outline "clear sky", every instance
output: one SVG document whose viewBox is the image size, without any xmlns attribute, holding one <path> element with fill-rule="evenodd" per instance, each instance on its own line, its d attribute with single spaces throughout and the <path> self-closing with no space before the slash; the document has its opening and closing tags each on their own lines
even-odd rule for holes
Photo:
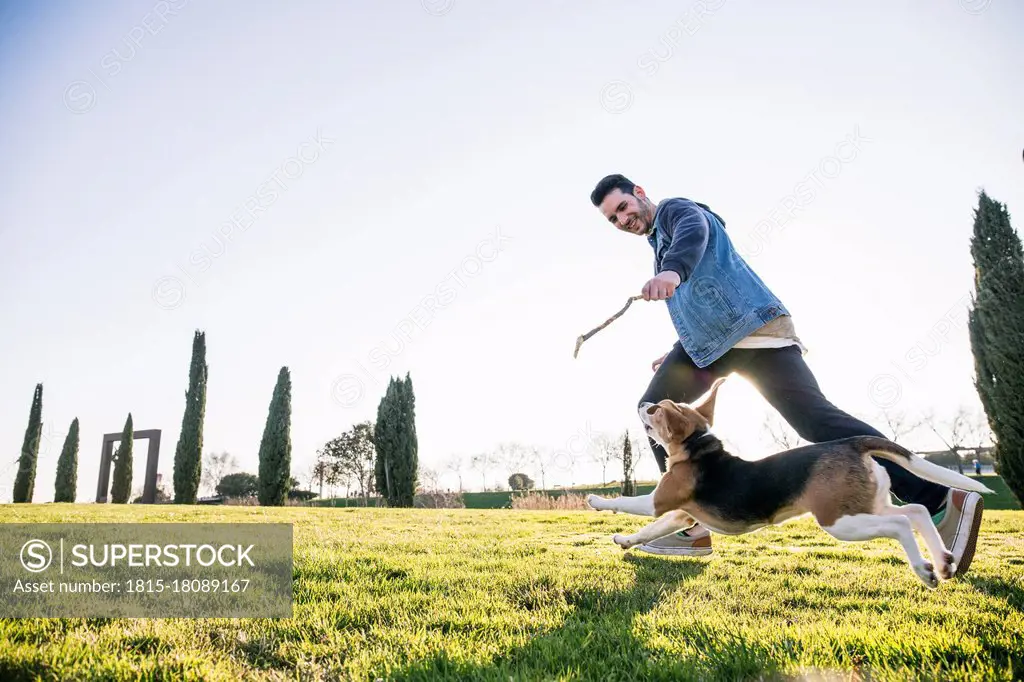
<svg viewBox="0 0 1024 682">
<path fill-rule="evenodd" d="M 304 481 L 319 446 L 361 420 L 373 418 L 390 374 L 414 378 L 421 464 L 436 468 L 452 454 L 468 457 L 510 438 L 579 455 L 589 433 L 640 429 L 634 408 L 651 375 L 650 363 L 675 341 L 665 304 L 640 302 L 571 357 L 575 339 L 619 309 L 653 273 L 647 241 L 614 231 L 587 199 L 595 182 L 606 173 L 624 172 L 657 200 L 679 195 L 707 203 L 726 219 L 732 239 L 792 312 L 810 364 L 831 401 L 875 424 L 880 407 L 949 416 L 959 407 L 979 408 L 965 320 L 972 275 L 969 240 L 979 188 L 1008 205 L 1018 231 L 1024 212 L 1023 6 L 1009 0 L 914 0 L 906 3 L 715 0 L 672 2 L 472 3 L 461 0 L 269 3 L 124 0 L 100 4 L 3 2 L 0 12 L 0 143 L 4 215 L 0 221 L 0 451 L 0 500 L 9 499 L 35 384 L 44 383 L 44 434 L 34 501 L 51 501 L 57 457 L 72 418 L 81 419 L 79 501 L 94 500 L 102 433 L 120 431 L 130 411 L 137 429 L 163 429 L 161 470 L 168 487 L 183 410 L 193 330 L 206 331 L 210 375 L 203 451 L 229 451 L 252 473 L 278 368 L 291 368 L 293 473 Z M 746 458 L 771 451 L 759 428 L 770 408 L 742 378 L 722 386 L 716 430 Z M 601 473 L 581 461 L 571 470 L 548 471 L 548 484 L 593 481 Z M 924 450 L 940 445 L 925 429 L 911 443 Z M 137 446 L 135 486 L 141 486 L 145 445 Z M 637 475 L 657 472 L 648 450 Z M 480 486 L 480 473 L 465 472 L 467 486 Z"/>
</svg>

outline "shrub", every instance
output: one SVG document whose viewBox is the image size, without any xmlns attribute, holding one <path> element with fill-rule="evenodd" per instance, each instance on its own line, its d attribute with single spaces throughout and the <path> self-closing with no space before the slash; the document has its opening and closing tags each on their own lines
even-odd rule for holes
<svg viewBox="0 0 1024 682">
<path fill-rule="evenodd" d="M 461 493 L 456 493 L 435 491 L 433 492 L 422 493 L 414 496 L 413 506 L 417 508 L 466 508 Z"/>
<path fill-rule="evenodd" d="M 554 496 L 542 493 L 531 492 L 523 495 L 514 495 L 511 500 L 512 509 L 535 510 L 558 510 L 589 509 L 585 495 L 570 493 Z"/>
<path fill-rule="evenodd" d="M 523 473 L 514 473 L 509 477 L 508 482 L 510 489 L 516 491 L 529 490 L 535 488 L 535 482 Z"/>
<path fill-rule="evenodd" d="M 226 506 L 260 506 L 258 496 L 252 495 L 251 496 L 235 497 L 224 497 L 222 504 Z"/>
<path fill-rule="evenodd" d="M 171 504 L 173 501 L 169 493 L 162 487 L 157 487 L 155 495 L 155 504 Z M 132 500 L 133 505 L 142 503 L 143 495 L 140 494 Z"/>
<path fill-rule="evenodd" d="M 239 497 L 257 496 L 259 485 L 258 477 L 253 474 L 245 472 L 239 472 L 226 475 L 216 484 L 216 494 L 226 497 Z"/>
</svg>

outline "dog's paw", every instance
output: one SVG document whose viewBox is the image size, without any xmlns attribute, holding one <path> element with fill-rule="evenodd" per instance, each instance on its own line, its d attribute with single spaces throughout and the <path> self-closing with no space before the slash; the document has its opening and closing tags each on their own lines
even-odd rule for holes
<svg viewBox="0 0 1024 682">
<path fill-rule="evenodd" d="M 934 570 L 933 565 L 929 562 L 925 562 L 918 566 L 914 566 L 914 571 L 925 584 L 925 585 L 931 589 L 936 589 L 939 584 L 939 580 Z"/>
<path fill-rule="evenodd" d="M 586 499 L 587 503 L 592 509 L 597 510 L 603 510 L 607 509 L 605 504 L 605 500 L 601 497 L 593 494 L 589 494 Z"/>
<path fill-rule="evenodd" d="M 618 545 L 624 550 L 630 549 L 634 545 L 628 538 L 628 537 L 617 533 L 612 538 L 614 542 Z"/>
<path fill-rule="evenodd" d="M 937 572 L 940 578 L 944 580 L 949 580 L 955 575 L 956 569 L 955 557 L 950 552 L 946 551 L 942 557 L 943 561 L 941 563 Z"/>
</svg>

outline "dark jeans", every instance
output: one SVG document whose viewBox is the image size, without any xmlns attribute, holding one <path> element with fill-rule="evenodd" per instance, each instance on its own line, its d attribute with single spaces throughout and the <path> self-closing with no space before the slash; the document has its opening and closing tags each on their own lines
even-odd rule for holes
<svg viewBox="0 0 1024 682">
<path fill-rule="evenodd" d="M 814 443 L 861 435 L 885 436 L 874 428 L 844 412 L 825 398 L 797 346 L 766 349 L 750 349 L 734 348 L 705 369 L 697 368 L 678 341 L 651 380 L 647 390 L 639 402 L 656 402 L 665 398 L 678 402 L 692 402 L 708 390 L 715 379 L 734 372 L 751 382 L 765 399 L 776 409 L 801 438 Z M 901 502 L 923 504 L 933 515 L 944 503 L 948 488 L 922 479 L 892 462 L 879 458 L 874 458 L 887 472 L 891 480 L 891 491 Z M 666 452 L 653 439 L 649 439 L 661 473 L 666 471 Z"/>
</svg>

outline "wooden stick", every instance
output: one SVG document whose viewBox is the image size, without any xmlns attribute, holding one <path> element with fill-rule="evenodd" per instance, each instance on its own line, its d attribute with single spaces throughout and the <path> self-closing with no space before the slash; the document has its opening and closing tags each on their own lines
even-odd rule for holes
<svg viewBox="0 0 1024 682">
<path fill-rule="evenodd" d="M 585 334 L 578 337 L 575 348 L 573 357 L 575 359 L 582 344 L 584 342 L 598 332 L 606 327 L 612 322 L 623 314 L 635 300 L 643 299 L 643 295 L 637 295 L 629 298 L 623 308 L 599 326 Z"/>
</svg>

